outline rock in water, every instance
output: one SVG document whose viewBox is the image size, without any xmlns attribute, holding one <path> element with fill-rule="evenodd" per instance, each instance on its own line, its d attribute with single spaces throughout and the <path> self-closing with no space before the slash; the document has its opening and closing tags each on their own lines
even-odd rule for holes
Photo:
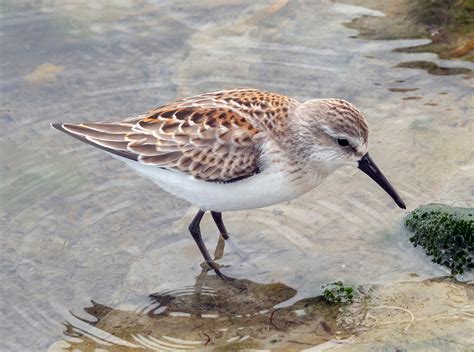
<svg viewBox="0 0 474 352">
<path fill-rule="evenodd" d="M 443 265 L 451 269 L 452 275 L 461 274 L 472 269 L 474 265 L 474 208 L 464 208 L 454 207 L 438 204 L 427 204 L 419 207 L 410 213 L 405 220 L 405 224 L 414 234 L 409 238 L 415 247 L 419 245 L 425 249 L 426 254 L 432 256 L 435 263 Z"/>
</svg>

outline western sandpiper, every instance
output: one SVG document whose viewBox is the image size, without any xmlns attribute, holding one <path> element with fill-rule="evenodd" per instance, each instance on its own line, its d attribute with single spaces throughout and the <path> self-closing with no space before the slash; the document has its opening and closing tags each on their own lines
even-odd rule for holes
<svg viewBox="0 0 474 352">
<path fill-rule="evenodd" d="M 284 95 L 252 89 L 235 89 L 208 93 L 186 98 L 160 107 L 139 116 L 112 122 L 58 123 L 51 126 L 84 142 L 104 150 L 155 182 L 164 190 L 197 206 L 199 210 L 189 226 L 189 230 L 204 258 L 217 275 L 224 277 L 212 259 L 202 239 L 199 223 L 206 211 L 210 212 L 223 238 L 228 239 L 229 235 L 224 225 L 221 212 L 259 208 L 294 199 L 314 188 L 335 169 L 343 165 L 356 166 L 374 180 L 391 196 L 398 206 L 405 209 L 405 204 L 368 154 L 368 127 L 362 114 L 349 102 L 338 99 L 314 99 L 302 103 Z"/>
</svg>

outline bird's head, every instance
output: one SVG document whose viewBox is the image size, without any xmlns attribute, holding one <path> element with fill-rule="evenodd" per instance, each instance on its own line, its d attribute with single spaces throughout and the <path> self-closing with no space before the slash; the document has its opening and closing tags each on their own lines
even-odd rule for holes
<svg viewBox="0 0 474 352">
<path fill-rule="evenodd" d="M 368 154 L 368 126 L 362 113 L 353 105 L 346 101 L 338 99 L 316 99 L 307 101 L 295 110 L 294 128 L 298 135 L 305 143 L 298 143 L 305 146 L 304 155 L 312 162 L 317 164 L 328 172 L 330 172 L 343 165 L 349 165 L 357 167 L 369 176 L 387 192 L 400 207 L 405 209 L 405 204 Z"/>
</svg>

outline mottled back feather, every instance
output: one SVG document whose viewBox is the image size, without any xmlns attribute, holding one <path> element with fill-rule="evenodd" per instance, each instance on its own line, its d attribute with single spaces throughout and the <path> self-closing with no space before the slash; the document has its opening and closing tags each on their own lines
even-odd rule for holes
<svg viewBox="0 0 474 352">
<path fill-rule="evenodd" d="M 184 173 L 201 180 L 226 182 L 247 177 L 259 172 L 259 164 L 262 136 L 270 130 L 274 133 L 284 129 L 287 123 L 288 107 L 290 99 L 282 95 L 250 89 L 237 89 L 237 90 L 208 93 L 188 98 L 157 108 L 143 115 L 115 122 L 68 124 L 56 124 L 52 126 L 85 142 L 120 156 L 137 161 L 143 164 L 164 168 Z"/>
</svg>

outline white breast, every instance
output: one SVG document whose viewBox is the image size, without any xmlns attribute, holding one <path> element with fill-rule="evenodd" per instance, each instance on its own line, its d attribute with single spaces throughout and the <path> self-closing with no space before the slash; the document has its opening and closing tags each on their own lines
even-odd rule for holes
<svg viewBox="0 0 474 352">
<path fill-rule="evenodd" d="M 322 180 L 312 180 L 311 188 L 298 181 L 291 181 L 295 177 L 281 170 L 269 168 L 258 174 L 242 180 L 230 183 L 221 183 L 201 181 L 182 173 L 142 164 L 131 160 L 117 157 L 141 174 L 149 178 L 166 191 L 176 196 L 186 200 L 203 210 L 228 211 L 250 209 L 264 207 L 293 199 L 306 192 L 318 184 Z"/>
</svg>

